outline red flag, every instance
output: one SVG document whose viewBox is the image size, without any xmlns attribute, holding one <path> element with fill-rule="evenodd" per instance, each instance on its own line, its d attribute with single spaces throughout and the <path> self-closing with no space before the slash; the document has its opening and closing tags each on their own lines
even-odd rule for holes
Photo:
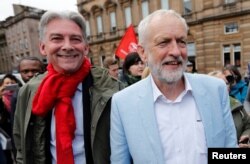
<svg viewBox="0 0 250 164">
<path fill-rule="evenodd" d="M 122 59 L 125 59 L 126 55 L 131 52 L 133 52 L 137 50 L 137 40 L 133 25 L 131 24 L 127 29 L 119 44 L 119 45 L 115 53 L 116 55 L 117 56 Z"/>
</svg>

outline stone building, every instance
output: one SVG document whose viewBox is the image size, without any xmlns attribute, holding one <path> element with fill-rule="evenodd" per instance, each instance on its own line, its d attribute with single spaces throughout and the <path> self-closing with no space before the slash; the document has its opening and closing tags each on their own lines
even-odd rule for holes
<svg viewBox="0 0 250 164">
<path fill-rule="evenodd" d="M 87 22 L 87 33 L 89 42 L 91 46 L 90 57 L 93 63 L 97 65 L 102 65 L 102 62 L 105 57 L 114 55 L 114 53 L 127 27 L 132 23 L 137 31 L 137 27 L 141 19 L 150 13 L 158 9 L 173 9 L 180 13 L 187 21 L 189 26 L 188 45 L 188 53 L 189 59 L 194 65 L 198 72 L 205 73 L 217 69 L 221 69 L 224 65 L 229 64 L 237 65 L 244 72 L 250 59 L 250 0 L 77 0 L 78 11 L 84 16 Z"/>
<path fill-rule="evenodd" d="M 6 71 L 11 69 L 11 68 L 9 64 L 7 64 L 8 60 L 5 59 L 8 59 L 8 48 L 6 39 L 5 34 L 5 30 L 2 23 L 0 21 L 0 73 L 6 72 Z"/>
<path fill-rule="evenodd" d="M 250 0 L 77 0 L 78 11 L 85 17 L 87 26 L 87 37 L 90 44 L 90 57 L 94 65 L 101 65 L 105 57 L 113 55 L 118 45 L 128 26 L 132 23 L 137 33 L 137 27 L 141 19 L 150 13 L 158 9 L 173 9 L 180 13 L 187 21 L 189 26 L 188 41 L 188 51 L 189 61 L 193 63 L 194 68 L 201 73 L 206 73 L 217 69 L 221 69 L 224 65 L 229 64 L 237 65 L 243 74 L 247 67 L 250 57 Z M 38 23 L 41 15 L 44 11 L 31 7 L 19 5 L 13 5 L 14 9 L 15 15 L 6 19 L 5 21 L 0 22 L 0 72 L 6 73 L 13 70 L 17 64 L 17 60 L 23 56 L 37 56 L 41 58 L 38 47 Z"/>
<path fill-rule="evenodd" d="M 18 5 L 13 5 L 14 12 L 14 16 L 9 17 L 4 21 L 0 22 L 0 73 L 15 72 L 16 68 L 19 59 L 25 56 L 36 56 L 45 61 L 40 54 L 38 46 L 39 45 L 38 34 L 38 26 L 39 20 L 44 11 L 39 9 L 26 6 Z"/>
</svg>

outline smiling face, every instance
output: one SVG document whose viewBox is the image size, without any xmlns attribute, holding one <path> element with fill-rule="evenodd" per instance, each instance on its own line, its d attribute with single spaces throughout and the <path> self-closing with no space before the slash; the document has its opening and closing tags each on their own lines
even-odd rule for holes
<svg viewBox="0 0 250 164">
<path fill-rule="evenodd" d="M 76 72 L 81 66 L 83 62 L 85 56 L 87 55 L 89 48 L 82 35 L 82 32 L 79 26 L 74 22 L 70 20 L 64 19 L 59 19 L 59 18 L 50 21 L 46 27 L 45 35 L 43 39 L 40 44 L 40 51 L 42 55 L 47 55 L 48 62 L 52 64 L 55 70 L 60 73 L 69 74 Z"/>
<path fill-rule="evenodd" d="M 170 84 L 175 83 L 181 79 L 186 68 L 187 56 L 186 40 L 187 38 L 187 30 L 182 21 L 175 16 L 171 15 L 165 15 L 163 16 L 154 17 L 149 23 L 147 30 L 150 31 L 146 36 L 143 46 L 139 45 L 139 49 L 141 55 L 143 59 L 147 62 L 152 74 L 153 78 L 157 81 L 159 81 Z M 167 22 L 162 20 L 167 18 Z"/>
</svg>

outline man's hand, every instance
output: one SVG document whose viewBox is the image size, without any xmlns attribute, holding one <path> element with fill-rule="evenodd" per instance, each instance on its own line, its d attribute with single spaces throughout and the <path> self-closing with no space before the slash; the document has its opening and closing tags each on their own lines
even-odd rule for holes
<svg viewBox="0 0 250 164">
<path fill-rule="evenodd" d="M 249 136 L 248 135 L 244 135 L 240 137 L 239 142 L 239 147 L 242 148 L 250 148 Z"/>
</svg>

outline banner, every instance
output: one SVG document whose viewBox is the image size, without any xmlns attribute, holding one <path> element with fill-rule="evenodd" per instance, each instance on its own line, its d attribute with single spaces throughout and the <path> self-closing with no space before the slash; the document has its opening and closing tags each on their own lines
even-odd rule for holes
<svg viewBox="0 0 250 164">
<path fill-rule="evenodd" d="M 125 59 L 126 55 L 131 52 L 135 52 L 137 49 L 137 42 L 138 44 L 137 40 L 133 25 L 131 24 L 127 29 L 119 44 L 115 53 L 115 55 L 122 59 Z"/>
</svg>

